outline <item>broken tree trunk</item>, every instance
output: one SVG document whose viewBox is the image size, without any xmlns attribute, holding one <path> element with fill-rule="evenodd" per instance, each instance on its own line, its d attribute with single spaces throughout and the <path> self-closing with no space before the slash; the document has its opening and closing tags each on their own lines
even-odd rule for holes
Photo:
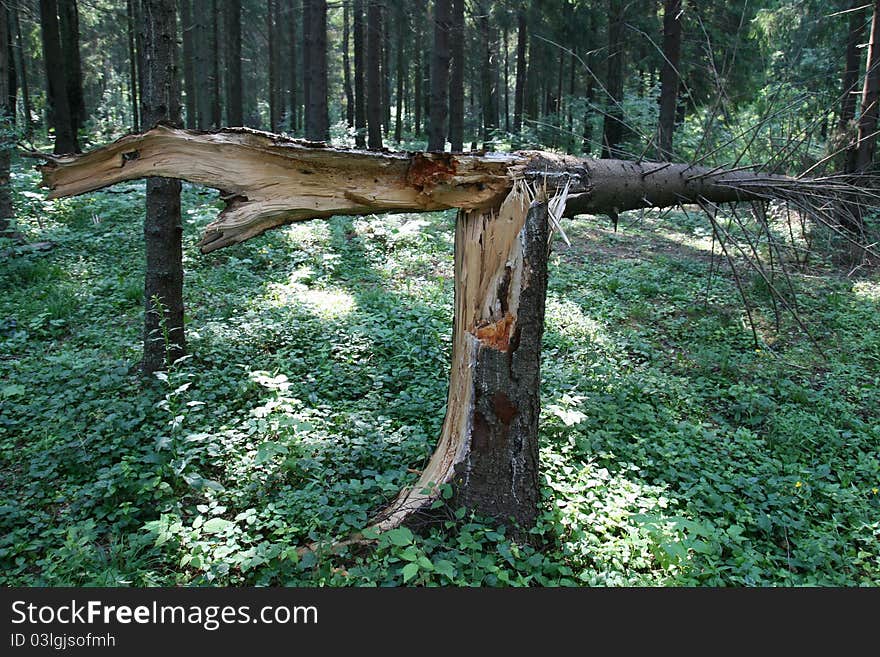
<svg viewBox="0 0 880 657">
<path fill-rule="evenodd" d="M 748 200 L 782 199 L 819 213 L 828 196 L 862 193 L 843 179 L 800 180 L 783 176 L 670 163 L 583 159 L 543 152 L 472 155 L 372 152 L 331 148 L 322 143 L 301 141 L 245 129 L 200 133 L 159 126 L 142 135 L 131 135 L 81 156 L 30 155 L 46 160 L 41 169 L 52 199 L 80 194 L 128 180 L 151 176 L 179 178 L 221 190 L 227 206 L 207 228 L 199 247 L 204 253 L 245 240 L 278 225 L 319 217 L 459 208 L 455 240 L 455 325 L 447 411 L 436 450 L 417 482 L 374 519 L 377 529 L 391 529 L 431 506 L 445 485 L 452 484 L 457 501 L 483 514 L 524 528 L 534 523 L 538 510 L 537 424 L 539 409 L 539 366 L 547 272 L 548 224 L 577 213 L 610 214 L 643 207 L 667 207 L 689 202 L 712 204 Z"/>
</svg>

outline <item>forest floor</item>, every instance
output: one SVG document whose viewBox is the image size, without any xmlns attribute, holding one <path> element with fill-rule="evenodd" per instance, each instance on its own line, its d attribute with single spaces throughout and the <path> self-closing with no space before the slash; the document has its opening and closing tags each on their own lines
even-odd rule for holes
<svg viewBox="0 0 880 657">
<path fill-rule="evenodd" d="M 819 257 L 793 277 L 801 315 L 822 351 L 785 315 L 777 329 L 765 283 L 758 277 L 745 277 L 760 341 L 756 348 L 728 265 L 712 266 L 709 223 L 681 213 L 629 213 L 615 234 L 604 217 L 582 217 L 565 224 L 572 246 L 554 241 L 544 340 L 541 439 L 542 514 L 531 546 L 514 543 L 497 525 L 440 507 L 437 523 L 416 534 L 401 528 L 352 553 L 297 556 L 296 546 L 357 530 L 425 464 L 443 418 L 451 332 L 453 215 L 449 213 L 332 219 L 290 226 L 203 257 L 194 244 L 220 205 L 215 194 L 184 185 L 187 334 L 190 356 L 162 377 L 142 385 L 137 373 L 143 314 L 142 182 L 61 202 L 47 203 L 32 171 L 19 166 L 13 177 L 23 230 L 32 241 L 51 240 L 55 248 L 0 259 L 0 585 L 437 585 L 880 585 L 880 273 L 844 271 Z"/>
</svg>

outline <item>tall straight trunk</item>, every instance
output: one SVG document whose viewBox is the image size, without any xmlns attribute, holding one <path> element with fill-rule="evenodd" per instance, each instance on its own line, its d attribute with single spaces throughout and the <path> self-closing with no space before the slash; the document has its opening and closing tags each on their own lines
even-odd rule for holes
<svg viewBox="0 0 880 657">
<path fill-rule="evenodd" d="M 135 45 L 135 19 L 134 15 L 133 4 L 136 0 L 127 0 L 126 9 L 129 64 L 129 91 L 132 119 L 131 123 L 133 132 L 140 132 L 139 109 L 138 79 L 137 72 L 137 53 Z"/>
<path fill-rule="evenodd" d="M 367 52 L 366 83 L 368 148 L 372 150 L 381 150 L 383 146 L 381 126 L 382 122 L 382 86 L 380 66 L 381 58 L 381 6 L 379 0 L 368 0 L 367 21 Z"/>
<path fill-rule="evenodd" d="M 387 6 L 382 2 L 380 9 L 382 14 L 381 25 L 381 39 L 382 43 L 381 52 L 381 61 L 380 65 L 381 69 L 382 91 L 382 124 L 385 136 L 390 133 L 391 102 L 390 54 L 391 50 L 391 21 L 387 11 Z"/>
<path fill-rule="evenodd" d="M 503 49 L 504 53 L 503 62 L 503 88 L 504 108 L 503 112 L 504 118 L 504 128 L 506 133 L 509 133 L 511 128 L 510 117 L 509 71 L 509 49 L 508 28 L 506 24 L 503 29 Z"/>
<path fill-rule="evenodd" d="M 210 46 L 208 17 L 202 4 L 193 2 L 192 7 L 194 64 L 196 104 L 196 115 L 195 124 L 198 129 L 205 130 L 210 127 L 211 109 L 210 54 Z"/>
<path fill-rule="evenodd" d="M 21 90 L 24 115 L 24 122 L 23 128 L 25 137 L 30 138 L 32 135 L 32 112 L 27 73 L 27 69 L 22 42 L 19 14 L 19 0 L 12 3 L 10 15 L 14 32 L 15 44 L 15 59 Z"/>
<path fill-rule="evenodd" d="M 220 54 L 219 25 L 220 17 L 218 0 L 212 0 L 212 10 L 211 25 L 212 33 L 211 56 L 211 123 L 212 127 L 217 128 L 222 125 L 222 113 L 220 79 Z"/>
<path fill-rule="evenodd" d="M 867 51 L 867 59 L 865 79 L 863 88 L 861 110 L 858 127 L 858 146 L 856 151 L 855 166 L 855 172 L 863 172 L 869 169 L 873 162 L 876 144 L 876 133 L 878 122 L 878 99 L 880 99 L 880 0 L 874 0 L 873 13 L 869 43 Z"/>
<path fill-rule="evenodd" d="M 11 152 L 15 147 L 12 126 L 15 108 L 9 105 L 10 90 L 9 86 L 10 78 L 10 71 L 14 70 L 11 54 L 9 14 L 6 9 L 0 7 L 0 237 L 5 237 L 11 234 L 11 222 L 14 217 L 14 211 L 10 179 Z"/>
<path fill-rule="evenodd" d="M 494 132 L 498 124 L 497 64 L 497 35 L 491 24 L 488 4 L 478 6 L 477 23 L 484 49 L 481 67 L 481 98 L 483 126 L 483 131 L 482 135 L 485 149 L 490 150 Z"/>
<path fill-rule="evenodd" d="M 572 102 L 575 96 L 576 64 L 575 52 L 573 50 L 570 55 L 569 60 L 570 60 L 569 81 L 567 111 L 567 132 L 570 137 L 573 130 L 573 121 Z"/>
<path fill-rule="evenodd" d="M 288 0 L 288 12 L 290 16 L 289 68 L 290 76 L 289 80 L 290 90 L 291 125 L 292 131 L 297 131 L 301 128 L 298 87 L 300 78 L 297 63 L 297 40 L 299 20 L 298 10 L 299 0 Z"/>
<path fill-rule="evenodd" d="M 842 97 L 839 121 L 840 130 L 846 130 L 849 122 L 854 118 L 855 112 L 857 87 L 859 79 L 860 61 L 859 47 L 863 38 L 865 22 L 864 8 L 861 7 L 863 0 L 851 0 L 850 5 L 849 22 L 843 79 Z"/>
<path fill-rule="evenodd" d="M 660 161 L 670 161 L 672 157 L 673 140 L 678 92 L 680 84 L 679 68 L 682 39 L 682 27 L 680 17 L 682 9 L 682 0 L 664 0 L 664 28 L 663 51 L 664 60 L 661 70 L 660 108 L 658 126 L 658 157 Z"/>
<path fill-rule="evenodd" d="M 366 107 L 365 84 L 365 68 L 364 11 L 363 0 L 354 0 L 353 7 L 354 75 L 354 111 L 355 143 L 357 148 L 366 148 Z"/>
<path fill-rule="evenodd" d="M 422 132 L 422 114 L 423 104 L 422 95 L 424 71 L 423 73 L 422 42 L 422 15 L 420 14 L 413 17 L 415 41 L 414 46 L 415 55 L 414 70 L 413 100 L 414 110 L 414 136 L 419 137 Z"/>
<path fill-rule="evenodd" d="M 447 121 L 450 55 L 449 44 L 449 33 L 451 21 L 451 0 L 434 0 L 434 39 L 431 70 L 431 87 L 430 110 L 428 132 L 428 151 L 443 151 L 445 148 Z"/>
<path fill-rule="evenodd" d="M 452 152 L 463 152 L 464 118 L 464 76 L 465 68 L 464 45 L 464 0 L 452 0 L 452 7 L 451 26 L 449 39 L 451 60 L 449 95 L 449 139 Z"/>
<path fill-rule="evenodd" d="M 180 0 L 180 6 L 183 53 L 184 90 L 185 94 L 186 127 L 192 129 L 197 128 L 198 110 L 198 95 L 196 89 L 195 66 L 195 25 L 193 21 L 192 6 L 192 0 Z M 137 5 L 141 0 L 134 0 Z"/>
<path fill-rule="evenodd" d="M 541 87 L 539 71 L 541 67 L 541 46 L 534 33 L 528 33 L 526 64 L 524 68 L 525 79 L 524 84 L 523 118 L 528 117 L 532 119 L 539 119 L 539 100 L 541 95 L 540 91 Z"/>
<path fill-rule="evenodd" d="M 242 79 L 241 42 L 241 0 L 225 0 L 225 64 L 226 82 L 225 87 L 227 124 L 233 126 L 242 126 L 244 123 Z"/>
<path fill-rule="evenodd" d="M 311 55 L 314 49 L 314 36 L 311 29 L 312 0 L 302 0 L 302 40 L 303 46 L 301 59 L 302 63 L 303 113 L 303 123 L 304 129 L 308 124 L 311 93 L 312 86 L 311 81 L 312 70 Z"/>
<path fill-rule="evenodd" d="M 82 80 L 82 70 L 79 43 L 79 19 L 78 8 L 76 0 L 63 0 L 58 4 L 59 12 L 59 25 L 62 50 L 65 62 L 64 69 L 66 81 L 66 87 L 73 129 L 76 133 L 83 128 L 87 114 L 84 99 Z"/>
<path fill-rule="evenodd" d="M 346 123 L 349 128 L 354 127 L 354 96 L 352 87 L 350 59 L 349 55 L 350 37 L 350 33 L 349 4 L 343 4 L 343 41 L 342 45 L 343 65 L 343 79 L 344 91 L 346 99 Z"/>
<path fill-rule="evenodd" d="M 308 30 L 311 35 L 311 44 L 312 48 L 308 58 L 310 72 L 309 79 L 308 105 L 306 115 L 305 135 L 307 139 L 318 141 L 329 141 L 329 129 L 327 69 L 327 0 L 309 0 L 309 19 Z"/>
<path fill-rule="evenodd" d="M 405 61 L 405 45 L 409 27 L 406 12 L 403 3 L 397 3 L 396 8 L 396 23 L 398 35 L 396 42 L 396 94 L 394 139 L 398 143 L 402 140 L 404 96 L 404 82 L 408 73 Z"/>
<path fill-rule="evenodd" d="M 55 132 L 54 152 L 57 154 L 79 152 L 77 137 L 73 124 L 66 84 L 65 65 L 61 44 L 56 0 L 40 0 L 40 24 L 47 84 L 47 99 L 49 111 L 49 122 Z"/>
<path fill-rule="evenodd" d="M 517 134 L 521 133 L 523 122 L 523 115 L 526 81 L 526 49 L 528 37 L 527 19 L 525 10 L 518 11 L 516 75 L 514 98 L 514 109 L 513 132 Z"/>
<path fill-rule="evenodd" d="M 624 126 L 621 105 L 623 94 L 623 43 L 622 39 L 624 22 L 624 0 L 608 0 L 608 47 L 606 80 L 605 84 L 609 98 L 609 106 L 604 118 L 602 153 L 603 159 L 622 156 L 619 146 L 624 137 Z"/>
<path fill-rule="evenodd" d="M 144 225 L 146 264 L 144 296 L 145 306 L 144 346 L 142 370 L 145 375 L 164 369 L 185 353 L 185 340 L 183 318 L 183 299 L 182 232 L 180 197 L 180 180 L 165 178 L 149 178 L 147 182 L 146 215 Z M 177 36 L 176 29 L 175 0 L 137 0 L 142 2 L 142 22 L 139 27 L 143 44 L 140 63 L 142 74 L 142 115 L 144 124 L 153 125 L 161 121 L 177 125 L 180 121 L 180 104 L 175 53 Z"/>
<path fill-rule="evenodd" d="M 280 126 L 278 100 L 278 80 L 277 65 L 278 61 L 276 23 L 276 6 L 277 0 L 267 0 L 266 11 L 266 23 L 268 46 L 268 84 L 269 118 L 270 130 L 276 133 L 280 131 Z"/>
</svg>

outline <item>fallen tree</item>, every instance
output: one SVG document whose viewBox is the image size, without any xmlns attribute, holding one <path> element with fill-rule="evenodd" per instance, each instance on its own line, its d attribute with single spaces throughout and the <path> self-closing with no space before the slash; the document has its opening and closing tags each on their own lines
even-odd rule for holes
<svg viewBox="0 0 880 657">
<path fill-rule="evenodd" d="M 206 229 L 199 248 L 205 253 L 240 242 L 281 224 L 329 216 L 459 209 L 455 232 L 455 320 L 447 411 L 436 450 L 417 482 L 374 518 L 375 528 L 391 529 L 430 507 L 446 484 L 452 484 L 456 502 L 522 529 L 531 526 L 537 517 L 539 500 L 537 430 L 539 410 L 540 346 L 543 328 L 549 234 L 562 217 L 580 213 L 609 214 L 645 207 L 664 207 L 693 202 L 707 208 L 730 202 L 782 199 L 834 228 L 834 199 L 855 202 L 865 195 L 846 178 L 807 179 L 681 164 L 582 159 L 548 152 L 528 151 L 502 154 L 399 153 L 346 150 L 245 129 L 201 133 L 158 127 L 83 155 L 57 156 L 32 154 L 45 160 L 40 168 L 51 199 L 81 194 L 123 181 L 152 176 L 178 178 L 218 189 L 227 206 Z"/>
</svg>

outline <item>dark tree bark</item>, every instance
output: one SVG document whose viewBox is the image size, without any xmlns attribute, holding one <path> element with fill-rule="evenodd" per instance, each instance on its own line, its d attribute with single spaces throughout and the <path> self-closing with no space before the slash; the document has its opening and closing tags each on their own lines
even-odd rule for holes
<svg viewBox="0 0 880 657">
<path fill-rule="evenodd" d="M 306 138 L 315 141 L 329 141 L 329 123 L 327 91 L 327 5 L 326 0 L 305 0 L 304 7 L 308 4 L 308 23 L 304 24 L 309 35 L 311 49 L 308 55 L 308 66 L 309 70 L 308 83 L 305 134 Z"/>
<path fill-rule="evenodd" d="M 869 43 L 867 51 L 867 59 L 865 79 L 863 88 L 861 110 L 858 127 L 858 144 L 856 152 L 855 167 L 855 172 L 863 172 L 869 169 L 873 162 L 877 137 L 875 133 L 878 125 L 878 99 L 880 99 L 880 0 L 875 0 L 873 6 L 873 13 Z"/>
<path fill-rule="evenodd" d="M 498 94 L 497 83 L 498 79 L 497 34 L 490 19 L 489 11 L 490 7 L 486 4 L 480 4 L 478 8 L 478 15 L 476 20 L 484 49 L 480 75 L 483 130 L 482 136 L 485 150 L 491 150 L 494 130 L 498 127 Z"/>
<path fill-rule="evenodd" d="M 147 182 L 146 214 L 144 226 L 146 260 L 144 349 L 142 370 L 145 375 L 164 369 L 185 353 L 183 306 L 182 228 L 180 200 L 180 180 L 164 178 L 149 178 Z M 142 117 L 145 125 L 153 125 L 161 121 L 176 125 L 180 123 L 180 104 L 175 55 L 177 35 L 176 30 L 175 0 L 141 0 L 143 8 L 140 29 L 143 46 L 140 63 L 142 74 Z"/>
<path fill-rule="evenodd" d="M 132 118 L 132 130 L 136 132 L 140 131 L 139 110 L 139 101 L 137 67 L 137 53 L 135 45 L 135 21 L 133 3 L 137 0 L 127 0 L 126 12 L 129 61 L 129 90 Z"/>
<path fill-rule="evenodd" d="M 424 72 L 422 55 L 423 43 L 422 14 L 414 15 L 415 38 L 414 49 L 415 53 L 413 101 L 414 107 L 414 136 L 419 137 L 422 132 L 422 119 L 423 101 L 422 96 Z"/>
<path fill-rule="evenodd" d="M 220 17 L 218 0 L 212 0 L 211 33 L 211 118 L 211 126 L 218 129 L 222 124 L 221 86 L 220 85 L 220 56 L 219 25 Z"/>
<path fill-rule="evenodd" d="M 43 53 L 47 84 L 47 98 L 49 109 L 49 122 L 55 131 L 54 153 L 58 154 L 79 152 L 77 137 L 73 124 L 66 83 L 65 64 L 61 43 L 56 0 L 40 0 L 40 19 Z"/>
<path fill-rule="evenodd" d="M 449 33 L 451 21 L 451 0 L 434 0 L 434 38 L 431 69 L 431 91 L 428 133 L 428 151 L 441 151 L 445 149 L 447 121 L 449 81 L 450 52 L 449 47 Z"/>
<path fill-rule="evenodd" d="M 267 0 L 266 9 L 266 23 L 268 46 L 268 56 L 269 116 L 270 132 L 280 132 L 280 114 L 278 104 L 279 93 L 278 88 L 278 74 L 277 70 L 278 56 L 276 17 L 276 10 L 277 0 Z"/>
<path fill-rule="evenodd" d="M 209 17 L 202 4 L 194 2 L 192 6 L 194 63 L 196 103 L 196 128 L 206 130 L 210 128 L 212 103 L 211 96 L 212 87 L 210 71 L 211 61 L 211 51 Z"/>
<path fill-rule="evenodd" d="M 389 135 L 391 131 L 390 125 L 391 113 L 391 83 L 390 66 L 391 40 L 390 36 L 391 32 L 391 21 L 387 11 L 387 7 L 384 3 L 380 3 L 381 19 L 381 60 L 380 64 L 382 93 L 382 126 L 385 136 Z"/>
<path fill-rule="evenodd" d="M 658 158 L 662 161 L 668 161 L 672 159 L 673 136 L 674 132 L 678 91 L 680 84 L 679 68 L 682 38 L 682 27 L 680 17 L 682 9 L 682 0 L 664 0 L 664 28 L 663 51 L 664 60 L 661 73 L 660 111 L 658 126 Z"/>
<path fill-rule="evenodd" d="M 502 42 L 503 46 L 503 75 L 502 79 L 503 83 L 503 90 L 504 106 L 503 110 L 504 120 L 504 128 L 506 133 L 509 133 L 511 129 L 510 116 L 510 107 L 509 86 L 508 82 L 509 78 L 509 49 L 508 28 L 506 24 L 503 29 L 503 38 Z M 572 68 L 572 82 L 574 74 Z"/>
<path fill-rule="evenodd" d="M 381 150 L 383 146 L 381 126 L 382 122 L 382 87 L 380 66 L 381 58 L 381 6 L 378 0 L 368 0 L 367 31 L 366 83 L 368 148 L 372 150 Z"/>
<path fill-rule="evenodd" d="M 624 135 L 624 127 L 621 104 L 623 97 L 623 42 L 624 12 L 625 6 L 623 0 L 608 0 L 608 47 L 606 81 L 605 85 L 609 96 L 609 104 L 604 120 L 602 151 L 602 158 L 610 158 L 619 157 L 623 155 L 619 147 Z"/>
<path fill-rule="evenodd" d="M 241 0 L 226 0 L 225 5 L 225 62 L 226 83 L 225 87 L 227 123 L 232 126 L 240 126 L 244 124 L 242 92 L 241 30 Z"/>
<path fill-rule="evenodd" d="M 289 56 L 290 76 L 289 80 L 290 90 L 291 125 L 292 131 L 296 131 L 301 129 L 301 114 L 299 104 L 299 95 L 298 90 L 300 77 L 297 65 L 297 40 L 299 20 L 298 10 L 299 0 L 288 0 L 288 10 L 290 17 L 290 31 Z"/>
<path fill-rule="evenodd" d="M 83 128 L 87 116 L 82 85 L 82 70 L 79 45 L 79 20 L 78 9 L 76 0 L 63 0 L 58 4 L 59 12 L 59 25 L 64 63 L 64 72 L 66 80 L 66 90 L 71 117 L 72 127 L 75 133 Z"/>
<path fill-rule="evenodd" d="M 518 15 L 517 44 L 516 77 L 514 97 L 514 111 L 513 132 L 517 134 L 521 133 L 523 122 L 523 115 L 526 80 L 526 49 L 528 37 L 527 18 L 524 10 L 519 10 Z"/>
<path fill-rule="evenodd" d="M 27 74 L 27 69 L 22 42 L 19 14 L 19 2 L 17 0 L 11 5 L 10 16 L 14 32 L 15 44 L 16 65 L 21 88 L 24 117 L 23 128 L 25 137 L 30 138 L 32 135 L 32 109 Z"/>
<path fill-rule="evenodd" d="M 860 59 L 859 46 L 863 38 L 865 23 L 865 16 L 864 9 L 860 7 L 864 0 L 851 0 L 850 5 L 849 24 L 843 78 L 842 98 L 839 121 L 840 130 L 846 130 L 850 121 L 854 118 L 855 113 L 857 90 L 860 68 Z"/>
<path fill-rule="evenodd" d="M 196 89 L 195 68 L 195 25 L 193 21 L 191 0 L 180 0 L 181 23 L 182 35 L 184 84 L 186 117 L 186 128 L 195 129 L 198 125 L 198 97 Z M 136 4 L 141 0 L 135 0 Z"/>
<path fill-rule="evenodd" d="M 449 139 L 452 152 L 463 152 L 464 124 L 464 79 L 465 67 L 464 44 L 464 0 L 452 0 L 451 28 L 449 37 L 451 61 L 449 95 Z"/>
<path fill-rule="evenodd" d="M 365 59 L 364 21 L 363 0 L 354 0 L 353 8 L 354 74 L 354 107 L 355 143 L 357 148 L 366 148 L 366 108 L 364 59 Z"/>
<path fill-rule="evenodd" d="M 349 128 L 354 127 L 354 96 L 352 87 L 350 59 L 349 55 L 350 37 L 350 33 L 349 4 L 343 4 L 343 42 L 342 46 L 343 64 L 343 83 L 346 100 L 346 123 Z"/>
<path fill-rule="evenodd" d="M 313 35 L 311 29 L 312 0 L 302 0 L 302 41 L 303 45 L 301 61 L 302 71 L 303 107 L 303 124 L 305 129 L 308 124 L 309 118 L 309 111 L 312 86 L 311 79 L 312 72 L 311 55 L 315 47 Z"/>
<path fill-rule="evenodd" d="M 404 97 L 404 81 L 408 74 L 405 62 L 405 37 L 409 28 L 404 4 L 399 2 L 396 6 L 396 26 L 398 37 L 396 44 L 396 94 L 394 140 L 399 144 L 402 138 Z"/>
<path fill-rule="evenodd" d="M 12 117 L 14 113 L 14 106 L 9 107 L 9 90 L 10 71 L 14 68 L 10 55 L 10 28 L 7 11 L 0 6 L 0 237 L 7 237 L 11 235 L 11 222 L 14 217 L 14 211 L 12 195 L 10 184 L 10 173 L 11 153 L 15 146 L 12 128 Z"/>
</svg>

